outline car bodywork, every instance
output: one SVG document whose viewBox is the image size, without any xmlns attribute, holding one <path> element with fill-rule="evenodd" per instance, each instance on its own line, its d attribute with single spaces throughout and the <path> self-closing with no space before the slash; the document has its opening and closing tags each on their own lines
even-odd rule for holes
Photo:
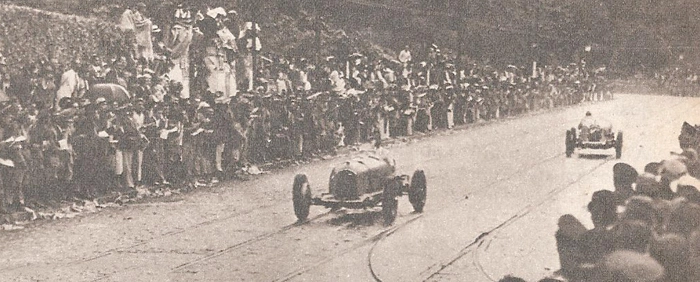
<svg viewBox="0 0 700 282">
<path fill-rule="evenodd" d="M 348 160 L 338 164 L 332 170 L 329 179 L 328 192 L 312 197 L 310 191 L 306 191 L 303 187 L 308 186 L 308 179 L 302 174 L 296 176 L 293 189 L 295 213 L 300 221 L 305 220 L 308 215 L 308 205 L 318 205 L 333 209 L 344 208 L 360 209 L 381 206 L 386 224 L 394 221 L 398 203 L 396 198 L 407 193 L 411 203 L 417 212 L 421 212 L 425 203 L 426 192 L 425 173 L 421 170 L 416 170 L 412 177 L 405 175 L 396 175 L 396 165 L 394 160 L 384 156 L 370 154 Z"/>
<path fill-rule="evenodd" d="M 593 123 L 584 125 L 582 121 L 578 128 L 572 128 L 566 132 L 566 156 L 569 157 L 574 153 L 576 149 L 609 149 L 614 148 L 616 152 L 616 158 L 621 158 L 623 139 L 623 134 L 620 130 L 615 134 L 612 127 L 612 124 L 607 121 L 601 119 Z"/>
</svg>

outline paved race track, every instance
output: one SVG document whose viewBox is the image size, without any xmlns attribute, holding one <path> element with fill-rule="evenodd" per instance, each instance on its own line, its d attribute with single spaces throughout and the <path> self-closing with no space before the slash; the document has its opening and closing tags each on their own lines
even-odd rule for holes
<svg viewBox="0 0 700 282">
<path fill-rule="evenodd" d="M 558 216 L 572 213 L 591 227 L 585 207 L 593 191 L 612 188 L 612 166 L 618 162 L 627 162 L 641 170 L 646 163 L 663 159 L 673 150 L 678 151 L 677 137 L 683 120 L 700 124 L 700 99 L 652 96 L 618 95 L 614 101 L 587 105 L 451 132 L 389 148 L 389 154 L 397 160 L 399 173 L 411 174 L 417 168 L 425 169 L 428 179 L 428 198 L 424 214 L 414 214 L 405 196 L 399 200 L 399 216 L 393 226 L 382 226 L 378 208 L 364 211 L 343 210 L 332 212 L 320 207 L 312 207 L 310 222 L 296 225 L 291 202 L 291 186 L 294 175 L 303 172 L 308 174 L 315 195 L 326 190 L 330 167 L 340 160 L 326 161 L 286 169 L 250 181 L 225 185 L 160 202 L 131 205 L 73 219 L 42 223 L 23 230 L 1 233 L 0 264 L 1 281 L 394 281 L 495 281 L 507 274 L 519 275 L 529 281 L 544 277 L 559 268 L 554 237 Z M 624 130 L 625 144 L 622 159 L 616 160 L 612 149 L 609 156 L 564 157 L 564 137 L 566 129 L 575 126 L 587 110 L 612 122 L 617 130 Z"/>
</svg>

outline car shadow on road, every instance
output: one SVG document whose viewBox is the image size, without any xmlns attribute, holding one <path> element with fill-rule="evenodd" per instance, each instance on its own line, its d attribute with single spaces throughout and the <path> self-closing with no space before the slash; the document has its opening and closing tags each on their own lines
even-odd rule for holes
<svg viewBox="0 0 700 282">
<path fill-rule="evenodd" d="M 338 211 L 339 216 L 328 220 L 327 222 L 332 225 L 339 226 L 344 226 L 347 228 L 356 228 L 366 226 L 371 226 L 382 222 L 382 215 L 380 210 L 373 210 L 355 211 L 349 212 L 341 210 L 342 211 Z"/>
<path fill-rule="evenodd" d="M 600 160 L 610 158 L 611 156 L 607 154 L 580 154 L 579 153 L 578 158 L 585 159 Z"/>
</svg>

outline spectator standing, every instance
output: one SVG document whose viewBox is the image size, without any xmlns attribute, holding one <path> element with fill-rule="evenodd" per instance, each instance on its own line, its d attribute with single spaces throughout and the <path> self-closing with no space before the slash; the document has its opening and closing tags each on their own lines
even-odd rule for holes
<svg viewBox="0 0 700 282">
<path fill-rule="evenodd" d="M 231 97 L 235 95 L 237 86 L 236 83 L 235 71 L 231 67 L 232 63 L 228 55 L 234 50 L 235 42 L 235 37 L 223 24 L 223 19 L 226 15 L 224 8 L 217 8 L 207 12 L 208 18 L 203 26 L 202 32 L 204 33 L 206 45 L 205 50 L 204 64 L 208 72 L 206 79 L 208 91 L 213 93 L 222 92 L 224 97 Z"/>
<path fill-rule="evenodd" d="M 79 76 L 78 71 L 80 67 L 80 61 L 75 61 L 65 70 L 61 76 L 61 82 L 56 94 L 55 105 L 59 111 L 58 103 L 61 99 L 65 98 L 80 97 L 86 90 L 87 86 L 83 79 Z"/>
<path fill-rule="evenodd" d="M 144 100 L 140 98 L 135 101 L 133 111 L 131 115 L 131 119 L 137 130 L 140 132 L 142 131 L 144 126 L 146 117 L 144 104 Z M 136 178 L 136 184 L 140 186 L 142 183 L 142 173 L 144 153 L 145 147 L 143 141 L 143 135 L 140 135 L 139 140 L 139 145 L 135 151 L 135 158 L 133 161 L 135 162 Z"/>
<path fill-rule="evenodd" d="M 152 24 L 151 20 L 145 17 L 141 12 L 146 10 L 146 5 L 143 3 L 139 3 L 131 7 L 131 9 L 127 8 L 123 13 L 121 17 L 120 28 L 125 31 L 133 31 L 136 39 L 136 54 L 135 58 L 139 59 L 144 58 L 151 63 L 154 59 L 152 38 Z"/>
<path fill-rule="evenodd" d="M 159 185 L 161 184 L 166 185 L 170 185 L 165 176 L 165 145 L 167 140 L 168 134 L 166 130 L 168 126 L 168 121 L 164 114 L 163 107 L 159 105 L 152 109 L 146 117 L 144 126 L 145 135 L 150 141 L 149 145 L 146 149 L 146 155 L 145 160 L 150 173 L 157 178 L 154 182 L 154 184 Z"/>
<path fill-rule="evenodd" d="M 0 55 L 0 102 L 6 102 L 10 100 L 8 95 L 7 94 L 7 90 L 9 89 L 10 85 L 10 79 L 9 74 L 7 71 L 6 58 L 5 60 L 4 56 Z"/>
<path fill-rule="evenodd" d="M 254 88 L 253 61 L 253 50 L 260 51 L 262 47 L 260 40 L 258 36 L 260 32 L 260 27 L 256 22 L 255 27 L 256 31 L 253 31 L 253 22 L 246 22 L 244 29 L 240 31 L 239 39 L 244 41 L 245 47 L 245 51 L 243 59 L 244 63 L 245 72 L 245 76 L 248 81 L 248 91 L 252 91 Z"/>
<path fill-rule="evenodd" d="M 189 99 L 190 95 L 190 64 L 189 59 L 190 48 L 193 38 L 193 32 L 191 12 L 179 9 L 175 16 L 175 22 L 166 36 L 164 41 L 166 48 L 169 52 L 174 65 L 168 74 L 171 80 L 177 82 L 181 83 L 183 88 L 180 94 L 180 99 Z"/>
<path fill-rule="evenodd" d="M 401 50 L 398 58 L 399 62 L 401 62 L 403 66 L 404 69 L 408 67 L 408 66 L 412 61 L 412 55 L 408 45 L 406 45 L 403 50 Z"/>
<path fill-rule="evenodd" d="M 122 158 L 121 163 L 122 167 L 121 172 L 124 182 L 128 189 L 133 191 L 135 184 L 133 174 L 133 162 L 135 154 L 138 150 L 141 137 L 138 127 L 135 121 L 131 118 L 131 114 L 129 110 L 123 107 L 117 115 L 118 122 L 117 126 L 116 137 L 118 141 L 118 148 L 121 153 Z"/>
</svg>

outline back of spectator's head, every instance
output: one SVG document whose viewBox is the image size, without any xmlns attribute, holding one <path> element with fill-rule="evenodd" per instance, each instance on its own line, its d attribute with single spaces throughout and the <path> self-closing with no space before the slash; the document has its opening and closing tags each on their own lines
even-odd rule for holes
<svg viewBox="0 0 700 282">
<path fill-rule="evenodd" d="M 681 154 L 679 155 L 683 157 L 686 164 L 690 163 L 694 163 L 698 161 L 698 153 L 695 149 L 691 148 L 685 148 Z"/>
<path fill-rule="evenodd" d="M 634 168 L 628 164 L 624 163 L 618 163 L 613 166 L 613 172 L 614 184 L 617 191 L 621 189 L 631 189 L 632 184 L 635 182 L 638 176 L 638 173 L 635 168 Z"/>
<path fill-rule="evenodd" d="M 645 253 L 652 239 L 653 233 L 651 227 L 644 222 L 639 220 L 623 220 L 612 229 L 613 242 L 615 250 L 630 250 Z"/>
<path fill-rule="evenodd" d="M 576 218 L 570 214 L 565 214 L 559 218 L 558 223 L 558 229 L 557 234 L 564 236 L 568 238 L 575 238 L 581 235 L 587 231 L 584 225 Z"/>
<path fill-rule="evenodd" d="M 672 233 L 668 233 L 660 236 L 653 241 L 650 247 L 650 255 L 663 265 L 666 271 L 666 279 L 670 281 L 681 281 L 688 264 L 688 260 L 691 254 L 690 247 L 688 240 L 682 235 Z"/>
<path fill-rule="evenodd" d="M 515 277 L 510 275 L 506 275 L 506 276 L 498 280 L 498 282 L 526 282 L 526 280 L 522 279 L 523 278 Z"/>
<path fill-rule="evenodd" d="M 670 182 L 674 181 L 678 179 L 683 175 L 687 174 L 687 168 L 685 164 L 678 160 L 672 159 L 668 159 L 670 160 L 665 160 L 661 162 L 660 174 L 662 178 Z"/>
<path fill-rule="evenodd" d="M 658 175 L 661 168 L 661 163 L 659 162 L 650 162 L 652 163 L 648 163 L 644 168 L 644 172 L 647 173 L 649 173 L 654 175 Z"/>
<path fill-rule="evenodd" d="M 655 282 L 664 280 L 665 271 L 662 265 L 653 258 L 644 254 L 638 252 L 626 250 L 618 250 L 606 256 L 603 260 L 603 267 L 608 276 L 604 281 L 624 282 L 628 281 L 641 282 Z"/>
<path fill-rule="evenodd" d="M 655 199 L 662 198 L 663 191 L 665 191 L 662 185 L 652 174 L 648 173 L 644 173 L 637 178 L 636 182 L 636 186 L 635 188 L 636 192 L 642 195 L 650 197 Z"/>
<path fill-rule="evenodd" d="M 652 227 L 656 227 L 660 223 L 661 219 L 660 215 L 654 207 L 653 199 L 647 196 L 634 196 L 629 198 L 625 207 L 625 211 L 623 213 L 621 217 L 624 220 L 637 220 L 642 221 Z"/>
<path fill-rule="evenodd" d="M 666 232 L 677 233 L 687 236 L 693 231 L 700 226 L 700 205 L 692 203 L 683 203 L 677 208 L 671 211 L 666 228 Z"/>
<path fill-rule="evenodd" d="M 672 184 L 672 186 L 675 186 L 676 193 L 678 196 L 686 198 L 689 202 L 700 203 L 700 190 L 697 188 L 700 187 L 700 184 L 698 180 L 687 175 L 682 177 L 679 180 Z M 692 180 L 686 180 L 690 178 Z"/>
<path fill-rule="evenodd" d="M 606 226 L 612 223 L 617 220 L 617 198 L 615 194 L 611 191 L 605 190 L 601 190 L 593 193 L 592 200 L 588 205 L 588 209 L 591 214 L 593 222 L 596 227 L 602 226 Z"/>
</svg>

